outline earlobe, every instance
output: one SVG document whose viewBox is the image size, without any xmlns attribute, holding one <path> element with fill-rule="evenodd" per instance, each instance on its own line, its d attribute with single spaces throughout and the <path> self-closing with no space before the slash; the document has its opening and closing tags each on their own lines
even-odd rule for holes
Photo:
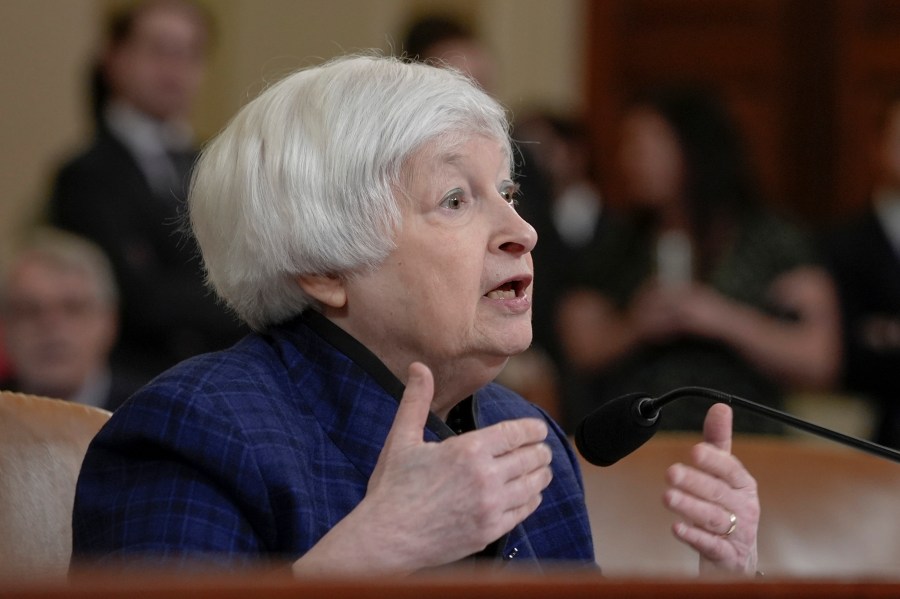
<svg viewBox="0 0 900 599">
<path fill-rule="evenodd" d="M 344 308 L 347 297 L 343 280 L 337 276 L 329 275 L 301 275 L 296 278 L 298 283 L 305 293 L 315 299 L 324 306 L 336 309 Z"/>
</svg>

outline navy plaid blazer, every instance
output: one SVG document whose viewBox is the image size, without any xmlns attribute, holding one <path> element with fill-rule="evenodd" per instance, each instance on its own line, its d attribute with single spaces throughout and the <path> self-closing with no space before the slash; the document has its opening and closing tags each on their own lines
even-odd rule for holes
<svg viewBox="0 0 900 599">
<path fill-rule="evenodd" d="M 321 316 L 311 312 L 262 334 L 252 334 L 230 349 L 189 359 L 156 378 L 118 409 L 90 445 L 79 476 L 73 514 L 73 559 L 132 557 L 170 562 L 210 559 L 231 564 L 269 558 L 294 560 L 302 555 L 360 502 L 394 417 L 404 387 L 370 352 Z M 511 418 L 540 417 L 549 423 L 554 477 L 538 510 L 504 538 L 498 555 L 519 562 L 573 561 L 593 566 L 594 556 L 578 463 L 562 431 L 542 411 L 505 388 L 491 383 L 472 396 L 475 425 L 481 427 Z M 438 441 L 452 433 L 433 413 L 424 432 L 425 440 Z M 346 354 L 369 356 L 376 365 L 364 367 Z"/>
</svg>

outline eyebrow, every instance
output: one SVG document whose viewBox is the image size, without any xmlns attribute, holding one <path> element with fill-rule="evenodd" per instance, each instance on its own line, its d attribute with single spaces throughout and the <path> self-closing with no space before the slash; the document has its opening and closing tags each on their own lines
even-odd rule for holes
<svg viewBox="0 0 900 599">
<path fill-rule="evenodd" d="M 449 152 L 451 153 L 444 154 L 440 156 L 441 161 L 448 164 L 456 165 L 463 160 L 464 156 L 458 152 Z"/>
<path fill-rule="evenodd" d="M 465 158 L 465 154 L 461 152 L 455 147 L 449 147 L 437 153 L 434 156 L 443 163 L 456 166 Z M 506 160 L 509 160 L 508 156 Z"/>
</svg>

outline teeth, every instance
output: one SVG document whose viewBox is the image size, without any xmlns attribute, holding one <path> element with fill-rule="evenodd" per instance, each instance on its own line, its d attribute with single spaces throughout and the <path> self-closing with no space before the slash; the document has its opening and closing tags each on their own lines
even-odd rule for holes
<svg viewBox="0 0 900 599">
<path fill-rule="evenodd" d="M 513 299 L 517 296 L 515 290 L 511 289 L 495 289 L 487 294 L 488 299 Z"/>
</svg>

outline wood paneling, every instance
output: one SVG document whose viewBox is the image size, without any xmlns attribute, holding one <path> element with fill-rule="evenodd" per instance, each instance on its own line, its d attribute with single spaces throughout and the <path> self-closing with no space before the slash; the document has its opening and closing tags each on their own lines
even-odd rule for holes
<svg viewBox="0 0 900 599">
<path fill-rule="evenodd" d="M 846 211 L 853 210 L 865 202 L 868 183 L 873 175 L 871 152 L 877 138 L 880 117 L 889 101 L 900 98 L 900 3 L 893 0 L 844 0 L 838 3 L 835 20 L 839 23 L 836 45 L 840 50 L 836 56 L 835 82 L 837 105 L 835 128 L 838 171 L 836 175 L 837 190 Z"/>
<path fill-rule="evenodd" d="M 889 96 L 900 90 L 900 2 L 889 0 L 608 0 L 590 3 L 587 69 L 587 90 L 591 130 L 599 146 L 598 167 L 615 189 L 613 156 L 619 110 L 625 98 L 645 85 L 676 80 L 699 81 L 720 90 L 739 122 L 766 195 L 771 202 L 815 224 L 825 224 L 862 206 L 872 177 L 870 149 L 876 134 L 877 116 Z"/>
<path fill-rule="evenodd" d="M 550 597 L 568 599 L 655 599 L 661 597 L 669 599 L 784 599 L 896 598 L 900 589 L 900 583 L 890 580 L 797 580 L 772 578 L 748 579 L 604 579 L 599 572 L 549 567 L 543 572 L 520 568 L 473 567 L 451 568 L 404 577 L 344 577 L 297 579 L 292 577 L 287 563 L 278 571 L 245 567 L 222 572 L 181 570 L 176 572 L 137 566 L 126 573 L 99 569 L 77 572 L 65 582 L 47 580 L 0 583 L 0 599 L 117 599 L 121 597 L 148 599 L 242 599 L 246 597 L 265 597 L 271 599 L 326 597 L 330 599 L 419 599 L 543 599 Z"/>
</svg>

